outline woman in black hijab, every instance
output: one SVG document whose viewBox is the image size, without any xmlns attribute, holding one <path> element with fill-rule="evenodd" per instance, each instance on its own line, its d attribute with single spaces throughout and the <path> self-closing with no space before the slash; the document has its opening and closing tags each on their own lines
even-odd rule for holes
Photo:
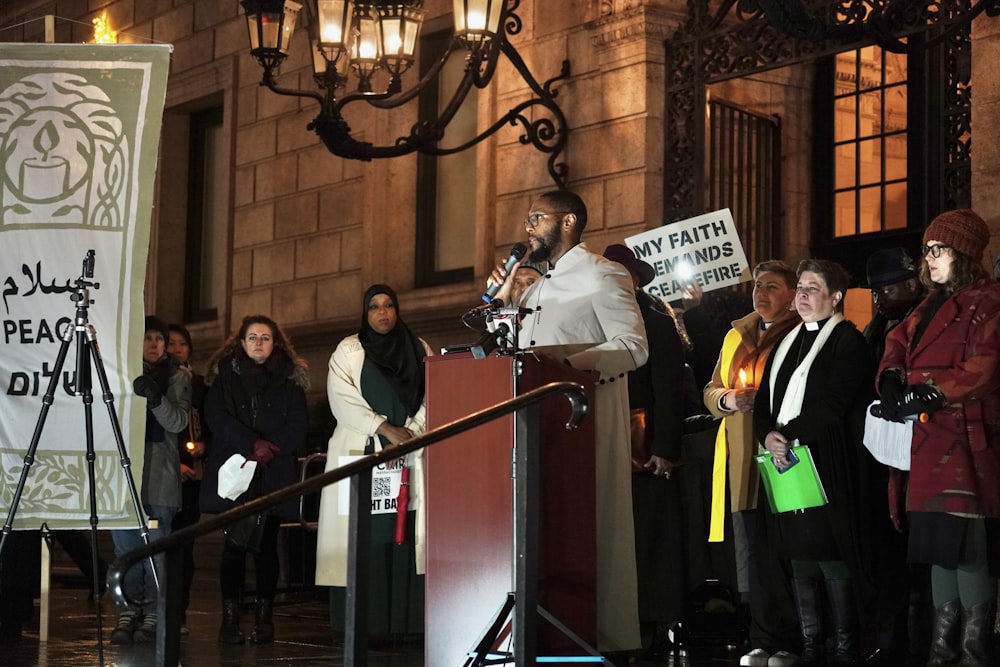
<svg viewBox="0 0 1000 667">
<path fill-rule="evenodd" d="M 431 349 L 406 326 L 399 314 L 398 299 L 392 287 L 376 283 L 364 293 L 360 332 L 341 341 L 330 359 L 327 386 L 329 402 L 337 424 L 328 446 L 327 471 L 347 463 L 344 457 L 356 457 L 396 445 L 424 431 L 424 359 Z M 388 465 L 386 471 L 376 471 L 373 480 L 371 570 L 370 633 L 388 635 L 423 633 L 424 522 L 423 517 L 423 450 Z M 332 586 L 331 615 L 335 630 L 343 630 L 343 595 L 346 584 L 347 544 L 347 497 L 337 485 L 324 489 L 319 518 L 316 584 Z M 409 498 L 404 545 L 396 547 L 396 500 L 403 467 L 409 468 Z M 403 569 L 398 561 L 401 557 L 407 559 Z"/>
</svg>

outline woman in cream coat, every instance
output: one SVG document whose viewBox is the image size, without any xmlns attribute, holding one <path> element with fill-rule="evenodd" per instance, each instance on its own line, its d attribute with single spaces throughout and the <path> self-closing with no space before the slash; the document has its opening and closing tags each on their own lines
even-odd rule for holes
<svg viewBox="0 0 1000 667">
<path fill-rule="evenodd" d="M 398 444 L 425 430 L 423 359 L 432 352 L 426 343 L 413 334 L 398 315 L 398 302 L 395 292 L 387 285 L 374 285 L 365 292 L 360 333 L 342 340 L 330 358 L 327 386 L 328 398 L 337 426 L 329 442 L 326 469 L 331 470 L 343 464 L 341 457 L 356 457 Z M 323 490 L 319 519 L 316 584 L 334 587 L 331 602 L 331 616 L 336 630 L 342 630 L 343 590 L 347 583 L 348 507 L 341 500 L 341 487 L 350 484 L 346 480 Z M 374 634 L 393 634 L 422 632 L 423 591 L 422 577 L 408 587 L 406 607 L 412 611 L 407 619 L 390 619 L 388 612 L 375 601 L 388 599 L 389 587 L 400 582 L 391 582 L 386 544 L 391 543 L 396 520 L 394 513 L 373 515 L 371 563 L 371 608 L 370 631 Z M 414 551 L 411 577 L 423 575 L 425 562 L 423 489 L 424 483 L 423 450 L 407 455 L 405 465 L 410 468 L 409 511 L 406 541 Z"/>
</svg>

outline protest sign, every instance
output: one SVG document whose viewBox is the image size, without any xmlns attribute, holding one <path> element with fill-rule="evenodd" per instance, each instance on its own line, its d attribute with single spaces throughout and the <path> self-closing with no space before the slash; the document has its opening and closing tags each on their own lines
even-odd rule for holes
<svg viewBox="0 0 1000 667">
<path fill-rule="evenodd" d="M 723 209 L 660 227 L 626 238 L 625 242 L 635 253 L 636 257 L 651 265 L 657 274 L 654 280 L 644 288 L 649 293 L 666 301 L 680 300 L 686 285 L 697 283 L 706 292 L 733 285 L 750 279 L 749 265 L 729 208 Z"/>
</svg>

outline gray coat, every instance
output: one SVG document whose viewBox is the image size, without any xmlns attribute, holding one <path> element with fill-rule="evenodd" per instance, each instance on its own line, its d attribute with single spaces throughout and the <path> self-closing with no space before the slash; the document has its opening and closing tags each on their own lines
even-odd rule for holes
<svg viewBox="0 0 1000 667">
<path fill-rule="evenodd" d="M 145 441 L 142 475 L 141 498 L 144 505 L 153 505 L 181 508 L 181 484 L 178 448 L 178 434 L 187 427 L 191 400 L 191 372 L 175 363 L 171 370 L 167 388 L 158 406 L 148 410 L 164 430 L 163 440 Z"/>
</svg>

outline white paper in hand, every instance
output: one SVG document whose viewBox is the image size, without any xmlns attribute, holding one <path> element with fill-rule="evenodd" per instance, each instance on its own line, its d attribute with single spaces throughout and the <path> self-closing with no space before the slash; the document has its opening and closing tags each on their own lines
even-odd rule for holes
<svg viewBox="0 0 1000 667">
<path fill-rule="evenodd" d="M 254 474 L 257 465 L 257 461 L 249 461 L 243 456 L 239 454 L 234 454 L 220 467 L 218 475 L 218 495 L 229 500 L 235 500 L 248 489 Z"/>
<path fill-rule="evenodd" d="M 903 423 L 893 422 L 871 415 L 871 406 L 880 405 L 880 401 L 874 401 L 866 411 L 865 429 L 863 442 L 875 459 L 881 463 L 902 470 L 910 470 L 910 461 L 913 421 L 907 421 Z"/>
</svg>

